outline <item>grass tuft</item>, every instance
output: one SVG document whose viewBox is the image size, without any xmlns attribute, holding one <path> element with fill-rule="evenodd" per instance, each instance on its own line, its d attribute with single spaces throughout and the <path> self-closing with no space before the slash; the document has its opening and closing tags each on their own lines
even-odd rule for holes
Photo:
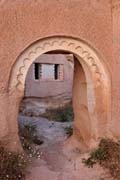
<svg viewBox="0 0 120 180">
<path fill-rule="evenodd" d="M 25 155 L 24 154 L 20 154 L 13 152 L 11 152 L 7 150 L 3 147 L 2 146 L 1 144 L 0 147 L 0 180 L 25 180 L 26 169 L 27 163 L 27 159 Z"/>
<path fill-rule="evenodd" d="M 65 130 L 66 133 L 68 137 L 72 136 L 73 134 L 73 127 L 69 126 L 70 127 L 66 127 Z"/>
<path fill-rule="evenodd" d="M 113 178 L 117 179 L 115 180 L 120 180 L 120 142 L 114 142 L 113 140 L 109 139 L 102 139 L 99 144 L 98 148 L 92 152 L 91 151 L 90 155 L 88 159 L 83 159 L 83 163 L 87 166 L 89 167 L 93 167 L 96 163 L 98 163 L 103 167 L 108 169 Z"/>
<path fill-rule="evenodd" d="M 36 134 L 36 126 L 34 125 L 32 125 L 28 124 L 30 125 L 26 125 L 23 127 L 19 127 L 19 133 L 20 137 L 24 150 L 30 150 L 32 144 L 36 144 L 39 145 L 43 144 L 43 140 L 40 139 Z"/>
<path fill-rule="evenodd" d="M 44 117 L 50 120 L 61 122 L 66 122 L 73 121 L 74 117 L 73 109 L 72 106 L 67 106 L 62 108 L 51 110 L 47 110 L 46 113 L 45 113 L 41 116 Z"/>
</svg>

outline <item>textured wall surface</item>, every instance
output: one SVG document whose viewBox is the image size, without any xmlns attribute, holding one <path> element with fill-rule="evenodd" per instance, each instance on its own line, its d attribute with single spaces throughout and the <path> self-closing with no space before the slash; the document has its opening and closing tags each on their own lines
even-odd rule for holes
<svg viewBox="0 0 120 180">
<path fill-rule="evenodd" d="M 88 93 L 83 97 L 83 102 L 78 100 L 79 95 L 78 90 L 83 91 L 78 85 L 80 75 L 83 70 L 78 66 L 80 71 L 76 73 L 74 83 L 74 89 L 76 89 L 74 93 L 78 93 L 78 96 L 74 96 L 74 103 L 76 115 L 75 116 L 75 126 L 76 134 L 83 134 L 82 138 L 86 143 L 90 140 L 89 145 L 93 140 L 97 141 L 99 137 L 110 136 L 120 138 L 120 134 L 118 128 L 118 123 L 120 116 L 119 106 L 120 88 L 119 81 L 120 83 L 119 74 L 119 52 L 120 41 L 118 24 L 119 26 L 119 5 L 117 0 L 109 1 L 111 0 L 51 0 L 53 1 L 47 0 L 46 1 L 40 0 L 25 0 L 21 1 L 15 0 L 1 0 L 0 3 L 0 73 L 0 112 L 1 116 L 0 123 L 0 137 L 7 146 L 12 149 L 16 149 L 19 148 L 19 139 L 17 134 L 18 130 L 17 126 L 17 118 L 19 106 L 23 92 L 21 93 L 14 89 L 14 91 L 9 90 L 9 82 L 11 78 L 11 73 L 14 72 L 14 68 L 18 58 L 21 57 L 18 66 L 22 60 L 23 51 L 32 44 L 41 39 L 48 37 L 61 37 L 59 36 L 77 38 L 82 41 L 92 49 L 99 56 L 99 62 L 96 66 L 90 57 L 81 57 L 84 61 L 82 65 L 87 80 L 83 82 L 88 84 L 83 89 Z M 98 78 L 97 75 L 102 77 L 103 85 L 95 87 L 92 81 L 90 70 L 90 66 L 86 67 L 87 58 L 92 62 L 92 68 L 96 69 L 96 74 L 94 78 Z M 107 81 L 108 74 L 97 73 L 97 69 L 101 69 L 100 64 L 102 62 L 102 70 L 109 72 L 110 81 L 112 82 L 112 98 L 108 97 L 106 92 L 108 87 L 104 86 Z M 81 126 L 80 122 L 77 124 L 79 118 L 86 119 L 86 123 Z M 86 117 L 78 115 L 82 107 L 84 114 L 87 112 Z M 112 103 L 112 110 L 109 107 Z M 67 46 L 62 50 L 67 50 Z M 21 74 L 23 70 L 19 68 Z M 74 52 L 77 54 L 77 48 Z M 94 105 L 94 96 L 96 100 Z M 23 63 L 27 63 L 26 59 Z M 82 132 L 84 128 L 86 132 Z M 18 73 L 20 77 L 22 75 Z M 84 127 L 88 124 L 88 127 Z M 81 107 L 81 102 L 83 106 Z M 81 62 L 80 57 L 79 60 Z"/>
<path fill-rule="evenodd" d="M 64 76 L 57 80 L 49 79 L 48 80 L 44 79 L 35 80 L 34 73 L 34 64 L 30 65 L 32 66 L 30 67 L 26 77 L 26 89 L 25 96 L 28 97 L 42 97 L 40 98 L 49 97 L 55 97 L 59 96 L 59 98 L 65 97 L 71 99 L 72 97 L 72 86 L 73 82 L 74 64 L 74 60 L 73 63 L 67 60 L 67 56 L 60 54 L 44 54 L 34 61 L 43 64 L 60 64 L 62 65 L 62 69 L 61 75 Z M 72 59 L 72 55 L 70 58 Z"/>
<path fill-rule="evenodd" d="M 118 0 L 113 0 L 112 8 L 112 12 L 113 32 L 113 53 L 112 70 L 112 117 L 110 122 L 109 123 L 110 134 L 115 137 L 115 138 L 120 139 L 120 129 L 119 131 L 120 123 L 120 1 Z"/>
</svg>

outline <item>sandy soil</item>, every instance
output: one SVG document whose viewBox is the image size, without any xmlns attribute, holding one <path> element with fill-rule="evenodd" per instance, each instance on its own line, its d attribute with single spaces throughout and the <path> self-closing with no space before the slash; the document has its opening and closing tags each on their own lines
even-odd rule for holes
<svg viewBox="0 0 120 180">
<path fill-rule="evenodd" d="M 38 147 L 40 151 L 40 155 L 41 154 L 39 158 L 34 158 L 31 164 L 28 169 L 28 174 L 27 172 L 26 180 L 111 180 L 110 176 L 109 176 L 108 172 L 103 169 L 98 165 L 96 165 L 92 168 L 86 168 L 82 162 L 82 159 L 88 157 L 88 153 L 82 153 L 81 150 L 75 147 L 73 142 L 73 138 L 67 139 L 67 136 L 65 131 L 65 127 L 73 126 L 72 125 L 72 123 L 63 123 L 48 121 L 47 119 L 41 118 L 34 118 L 22 116 L 19 119 L 20 123 L 25 124 L 35 124 L 37 127 L 37 134 L 44 140 L 44 144 Z"/>
</svg>

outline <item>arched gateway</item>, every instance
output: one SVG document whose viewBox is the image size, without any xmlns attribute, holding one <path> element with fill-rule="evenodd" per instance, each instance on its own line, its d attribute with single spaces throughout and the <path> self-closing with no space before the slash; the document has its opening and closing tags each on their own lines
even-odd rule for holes
<svg viewBox="0 0 120 180">
<path fill-rule="evenodd" d="M 74 80 L 73 85 L 73 105 L 75 117 L 74 124 L 74 135 L 83 142 L 90 148 L 94 146 L 99 138 L 107 136 L 107 121 L 110 120 L 110 110 L 111 102 L 110 91 L 111 87 L 109 73 L 102 59 L 96 52 L 93 48 L 83 41 L 75 38 L 69 37 L 55 36 L 57 37 L 49 37 L 39 40 L 31 45 L 20 54 L 13 67 L 11 73 L 9 85 L 9 110 L 15 112 L 9 117 L 10 123 L 10 129 L 12 136 L 16 137 L 15 140 L 17 145 L 17 134 L 18 130 L 17 125 L 17 119 L 19 106 L 20 102 L 24 95 L 25 81 L 26 76 L 29 68 L 36 58 L 46 52 L 59 50 L 60 51 L 67 51 L 74 54 L 75 58 L 77 61 L 75 64 Z"/>
</svg>

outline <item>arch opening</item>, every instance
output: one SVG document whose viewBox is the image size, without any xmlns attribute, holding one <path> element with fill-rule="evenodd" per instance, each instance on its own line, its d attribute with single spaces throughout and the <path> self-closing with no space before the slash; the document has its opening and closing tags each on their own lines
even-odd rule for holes
<svg viewBox="0 0 120 180">
<path fill-rule="evenodd" d="M 51 38 L 46 38 L 38 41 L 27 48 L 18 58 L 12 70 L 9 86 L 9 92 L 10 96 L 9 101 L 9 107 L 12 102 L 14 114 L 14 118 L 13 116 L 9 117 L 10 121 L 10 124 L 14 122 L 16 124 L 16 128 L 10 127 L 11 134 L 17 134 L 18 129 L 17 126 L 17 118 L 19 107 L 20 102 L 24 95 L 25 83 L 27 72 L 30 66 L 34 61 L 38 57 L 43 54 L 47 52 L 56 51 L 69 52 L 74 54 L 75 60 L 75 66 L 73 86 L 73 105 L 75 117 L 74 124 L 74 135 L 89 148 L 93 148 L 101 137 L 105 137 L 107 133 L 107 119 L 110 118 L 110 87 L 109 74 L 102 60 L 98 56 L 96 52 L 86 43 L 80 40 L 68 37 L 49 37 Z"/>
<path fill-rule="evenodd" d="M 83 143 L 85 138 L 88 142 L 91 136 L 89 115 L 87 101 L 87 85 L 86 76 L 83 68 L 81 64 L 77 58 L 73 54 L 69 54 L 69 52 L 60 52 L 56 54 L 56 51 L 52 51 L 39 57 L 33 62 L 28 71 L 25 82 L 24 96 L 22 102 L 20 106 L 19 121 L 20 127 L 25 126 L 21 132 L 26 131 L 25 127 L 30 128 L 33 123 L 37 128 L 42 122 L 41 126 L 44 130 L 44 124 L 46 120 L 45 117 L 47 117 L 47 120 L 52 120 L 52 124 L 57 124 L 62 125 L 54 122 L 62 122 L 64 127 L 63 129 L 69 134 L 69 132 L 73 135 L 73 139 L 77 137 L 81 138 Z M 56 75 L 55 68 L 56 62 L 58 67 L 59 65 L 58 79 L 54 79 L 56 78 L 55 73 Z M 74 118 L 73 111 L 74 110 L 75 117 L 74 126 L 72 122 Z M 40 136 L 44 139 L 44 133 Z M 51 130 L 46 125 L 46 129 Z M 72 132 L 73 126 L 74 127 L 73 134 Z M 35 123 L 31 121 L 38 121 Z M 44 122 L 41 120 L 45 120 Z M 51 127 L 51 125 L 47 124 Z M 66 122 L 66 124 L 63 123 Z M 79 110 L 78 108 L 79 105 Z M 24 137 L 24 132 L 23 135 Z"/>
</svg>

